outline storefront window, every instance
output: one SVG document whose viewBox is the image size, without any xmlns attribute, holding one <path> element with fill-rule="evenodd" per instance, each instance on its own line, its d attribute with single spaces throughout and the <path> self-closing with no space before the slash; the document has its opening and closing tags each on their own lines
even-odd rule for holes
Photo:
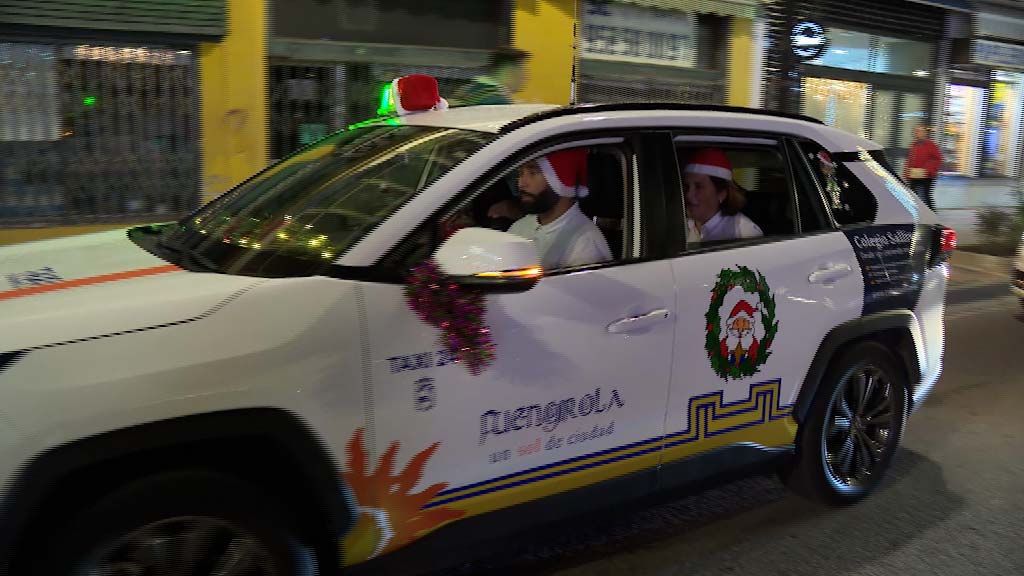
<svg viewBox="0 0 1024 576">
<path fill-rule="evenodd" d="M 947 92 L 947 109 L 943 124 L 941 143 L 944 160 L 943 172 L 972 176 L 976 173 L 977 158 L 978 132 L 984 92 L 984 88 L 962 85 L 949 85 Z"/>
<path fill-rule="evenodd" d="M 4 104 L 0 109 L 0 141 L 12 142 L 23 141 L 55 141 L 59 138 L 57 56 L 54 47 L 45 45 L 10 43 L 0 43 L 0 86 L 3 86 Z"/>
<path fill-rule="evenodd" d="M 1013 160 L 1016 156 L 1020 146 L 1021 130 L 1022 86 L 1024 82 L 1024 74 L 996 71 L 993 76 L 987 122 L 984 138 L 984 149 L 985 153 L 984 172 L 986 176 L 995 176 L 1016 177 L 1020 170 Z"/>
<path fill-rule="evenodd" d="M 808 63 L 812 64 L 854 70 L 905 75 L 928 76 L 931 65 L 931 46 L 925 42 L 877 36 L 860 32 L 831 28 L 828 32 L 831 47 L 819 58 Z"/>
<path fill-rule="evenodd" d="M 929 71 L 931 67 L 931 47 L 928 43 L 901 39 L 882 37 L 877 37 L 877 56 L 871 71 L 894 74 L 911 75 L 922 77 L 929 76 Z"/>
<path fill-rule="evenodd" d="M 871 36 L 867 34 L 838 29 L 830 28 L 827 33 L 830 41 L 830 45 L 827 51 L 819 58 L 808 62 L 811 64 L 855 70 L 871 71 Z"/>
<path fill-rule="evenodd" d="M 821 78 L 809 78 L 803 78 L 803 114 L 822 120 L 824 124 L 867 137 L 865 124 L 867 99 L 869 94 L 869 84 Z"/>
</svg>

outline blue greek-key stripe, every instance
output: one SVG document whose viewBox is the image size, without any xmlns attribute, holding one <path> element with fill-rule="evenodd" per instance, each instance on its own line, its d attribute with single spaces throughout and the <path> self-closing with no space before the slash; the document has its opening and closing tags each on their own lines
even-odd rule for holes
<svg viewBox="0 0 1024 576">
<path fill-rule="evenodd" d="M 723 400 L 724 391 L 720 390 L 690 398 L 687 412 L 689 416 L 687 429 L 680 431 L 602 450 L 486 480 L 442 491 L 423 508 L 432 508 L 475 497 L 635 458 L 661 450 L 718 436 L 739 430 L 758 426 L 789 417 L 792 412 L 792 404 L 781 405 L 781 379 L 774 380 L 751 384 L 747 398 L 728 403 Z M 742 415 L 751 415 L 750 420 L 715 430 L 712 423 Z M 580 464 L 542 474 L 536 474 L 545 470 L 571 465 L 575 463 Z"/>
</svg>

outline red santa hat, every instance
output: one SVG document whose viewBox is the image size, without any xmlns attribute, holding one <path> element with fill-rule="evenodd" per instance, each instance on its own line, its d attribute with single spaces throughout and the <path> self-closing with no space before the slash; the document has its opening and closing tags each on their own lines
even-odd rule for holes
<svg viewBox="0 0 1024 576">
<path fill-rule="evenodd" d="M 755 313 L 760 311 L 761 305 L 758 299 L 757 295 L 747 292 L 737 287 L 728 292 L 724 298 L 722 306 L 720 309 L 721 321 L 721 325 L 724 337 L 728 322 L 738 317 L 746 317 L 756 324 Z"/>
<path fill-rule="evenodd" d="M 703 174 L 728 180 L 732 180 L 733 177 L 731 163 L 724 151 L 718 148 L 704 148 L 697 151 L 684 169 L 684 173 L 692 173 Z"/>
<path fill-rule="evenodd" d="M 755 311 L 753 307 L 745 300 L 739 300 L 732 309 L 728 317 L 730 320 L 739 316 L 745 316 L 748 318 L 753 319 Z"/>
<path fill-rule="evenodd" d="M 557 151 L 537 159 L 538 164 L 547 182 L 554 192 L 563 197 L 585 197 L 590 193 L 587 184 L 587 160 L 588 152 L 586 148 L 575 148 Z"/>
<path fill-rule="evenodd" d="M 437 80 L 432 76 L 420 74 L 413 74 L 397 78 L 392 83 L 393 99 L 396 110 L 399 115 L 404 115 L 415 112 L 434 110 L 444 110 L 448 108 L 448 102 L 440 96 Z"/>
</svg>

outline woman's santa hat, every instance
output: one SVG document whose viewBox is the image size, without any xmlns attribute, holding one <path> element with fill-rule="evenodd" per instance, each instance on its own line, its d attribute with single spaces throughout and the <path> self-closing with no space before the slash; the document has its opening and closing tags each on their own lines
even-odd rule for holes
<svg viewBox="0 0 1024 576">
<path fill-rule="evenodd" d="M 731 181 L 733 177 L 731 162 L 723 151 L 718 148 L 704 148 L 697 151 L 684 169 L 684 173 L 696 173 L 720 178 Z"/>
<path fill-rule="evenodd" d="M 395 108 L 399 115 L 404 115 L 414 112 L 433 110 L 444 110 L 448 108 L 448 102 L 440 96 L 437 80 L 432 76 L 420 74 L 414 74 L 394 79 L 392 83 L 392 96 Z"/>
<path fill-rule="evenodd" d="M 585 197 L 590 193 L 587 184 L 587 162 L 588 152 L 586 148 L 575 148 L 553 152 L 536 160 L 547 182 L 554 192 L 563 197 Z"/>
</svg>

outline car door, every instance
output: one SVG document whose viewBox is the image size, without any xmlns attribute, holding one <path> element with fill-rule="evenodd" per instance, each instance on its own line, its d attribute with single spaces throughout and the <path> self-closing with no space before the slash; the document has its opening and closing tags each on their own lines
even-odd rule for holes
<svg viewBox="0 0 1024 576">
<path fill-rule="evenodd" d="M 664 416 L 675 324 L 675 291 L 670 260 L 649 258 L 665 226 L 642 226 L 640 220 L 650 214 L 663 214 L 662 195 L 663 185 L 646 176 L 643 149 L 651 135 L 615 135 L 605 140 L 588 140 L 591 149 L 610 151 L 622 181 L 608 180 L 605 192 L 625 203 L 624 252 L 617 261 L 573 270 L 550 270 L 529 292 L 486 295 L 481 316 L 494 341 L 494 360 L 479 373 L 473 373 L 439 345 L 439 332 L 412 312 L 403 284 L 365 283 L 362 292 L 367 350 L 366 410 L 371 426 L 352 440 L 349 470 L 363 517 L 349 538 L 348 562 L 385 553 L 443 524 L 657 466 L 658 443 L 664 431 Z M 492 183 L 505 177 L 511 164 L 494 169 Z M 465 191 L 463 204 L 487 187 Z M 601 195 L 602 182 L 591 182 L 592 195 Z"/>
<path fill-rule="evenodd" d="M 687 154 L 695 148 L 714 146 L 724 150 L 733 163 L 734 180 L 746 197 L 745 211 L 764 233 L 761 238 L 704 243 L 687 242 L 687 249 L 672 261 L 679 292 L 679 315 L 663 457 L 666 463 L 684 462 L 686 458 L 718 449 L 731 449 L 736 457 L 714 460 L 728 466 L 792 444 L 796 433 L 791 411 L 819 343 L 833 327 L 860 315 L 863 301 L 863 281 L 849 241 L 834 225 L 817 187 L 796 152 L 784 139 L 768 135 L 717 137 L 697 132 L 677 136 L 673 157 L 680 158 L 680 172 L 684 171 Z M 664 481 L 693 472 L 684 465 L 664 468 Z M 676 225 L 685 226 L 682 213 Z"/>
</svg>

